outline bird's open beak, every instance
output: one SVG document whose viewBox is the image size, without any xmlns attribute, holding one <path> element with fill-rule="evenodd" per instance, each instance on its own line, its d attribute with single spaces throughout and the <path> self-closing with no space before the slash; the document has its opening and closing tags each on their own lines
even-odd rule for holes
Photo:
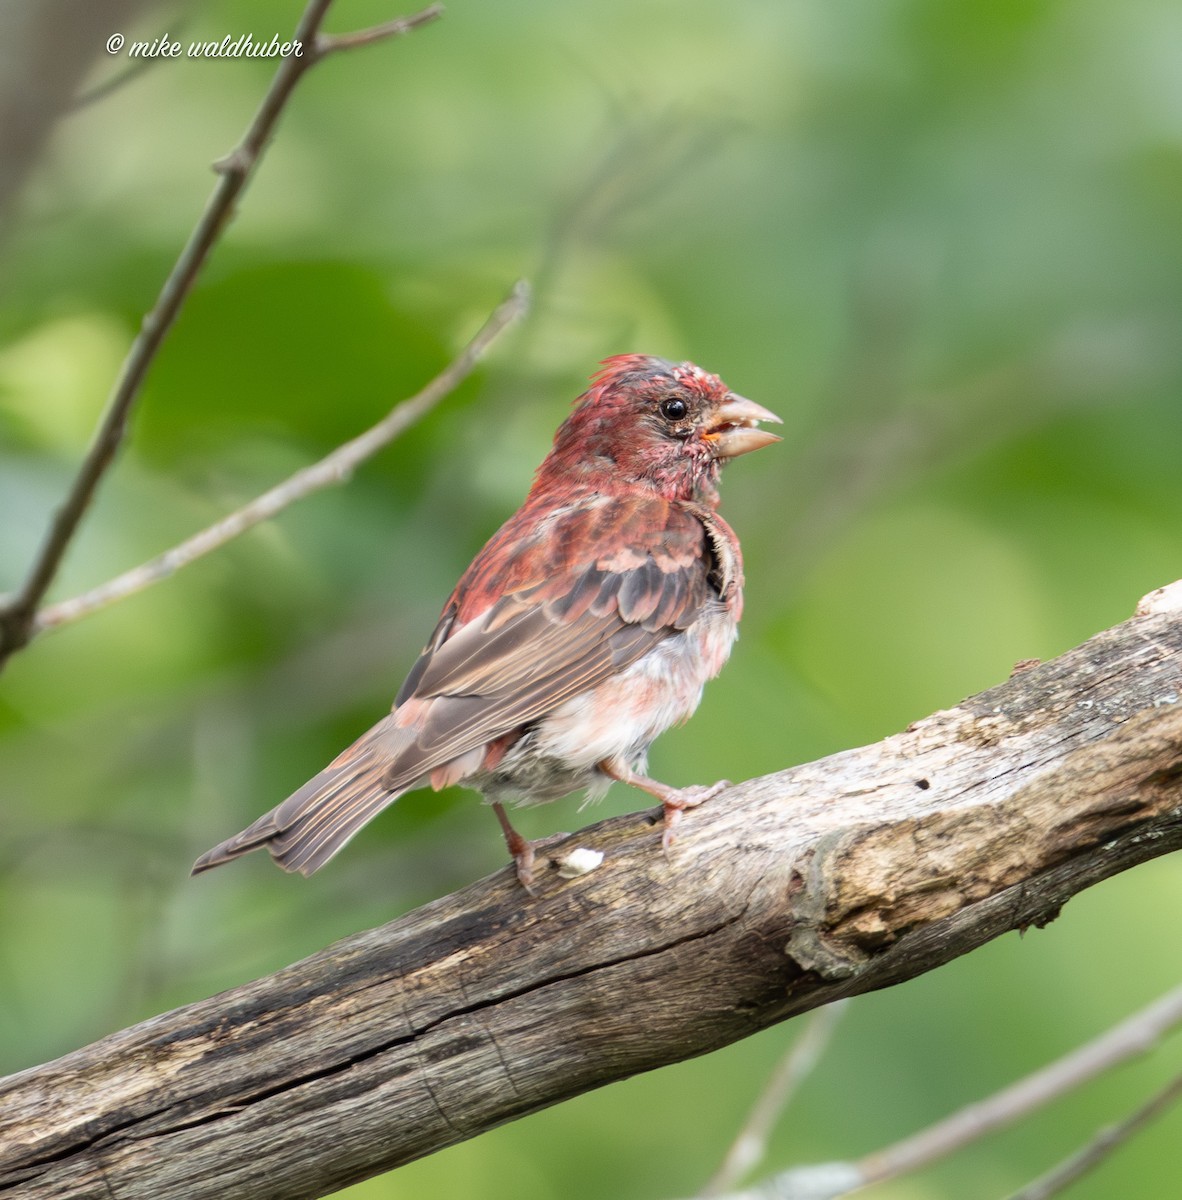
<svg viewBox="0 0 1182 1200">
<path fill-rule="evenodd" d="M 783 440 L 776 435 L 757 427 L 760 421 L 782 423 L 781 419 L 769 410 L 751 400 L 731 394 L 725 402 L 717 409 L 702 436 L 710 445 L 714 456 L 719 459 L 731 459 Z"/>
</svg>

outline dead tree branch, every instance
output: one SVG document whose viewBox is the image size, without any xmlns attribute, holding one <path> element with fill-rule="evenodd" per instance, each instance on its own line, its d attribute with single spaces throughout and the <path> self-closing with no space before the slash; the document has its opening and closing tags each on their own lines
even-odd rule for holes
<svg viewBox="0 0 1182 1200">
<path fill-rule="evenodd" d="M 509 869 L 256 982 L 157 1017 L 0 1084 L 0 1199 L 314 1198 L 615 1079 L 712 1050 L 836 998 L 884 987 L 926 972 L 1012 929 L 1044 926 L 1080 890 L 1182 845 L 1182 610 L 1175 587 L 1143 606 L 1142 615 L 882 742 L 741 784 L 689 814 L 670 856 L 661 854 L 658 814 L 640 813 L 600 822 L 553 852 L 584 844 L 605 852 L 604 865 L 573 880 L 542 870 L 536 899 L 524 896 Z"/>
</svg>

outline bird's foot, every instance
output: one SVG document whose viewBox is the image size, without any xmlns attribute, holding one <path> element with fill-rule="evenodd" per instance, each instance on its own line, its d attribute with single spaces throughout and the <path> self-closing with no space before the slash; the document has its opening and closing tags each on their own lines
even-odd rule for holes
<svg viewBox="0 0 1182 1200">
<path fill-rule="evenodd" d="M 658 799 L 662 803 L 664 818 L 663 848 L 667 853 L 675 839 L 674 828 L 679 822 L 684 811 L 696 807 L 712 798 L 731 785 L 730 781 L 722 780 L 710 785 L 694 785 L 682 788 L 675 788 L 634 772 L 625 764 L 609 760 L 599 764 L 599 769 L 615 780 L 637 787 Z"/>
<path fill-rule="evenodd" d="M 509 849 L 514 861 L 517 878 L 521 886 L 531 897 L 536 896 L 533 871 L 536 855 L 533 843 L 523 838 L 518 838 L 516 845 L 510 845 Z"/>
<path fill-rule="evenodd" d="M 533 885 L 535 880 L 534 868 L 537 857 L 537 851 L 558 843 L 570 837 L 569 833 L 558 833 L 540 839 L 528 840 L 518 833 L 512 826 L 502 804 L 494 802 L 492 807 L 501 826 L 507 848 L 514 861 L 518 880 L 526 892 L 532 896 L 536 895 Z"/>
<path fill-rule="evenodd" d="M 515 864 L 517 877 L 520 884 L 532 897 L 536 895 L 533 885 L 535 880 L 534 869 L 538 851 L 559 843 L 570 837 L 569 833 L 564 832 L 533 840 L 527 840 L 514 830 L 512 840 L 506 836 L 506 842 Z"/>
<path fill-rule="evenodd" d="M 732 785 L 729 780 L 721 780 L 711 785 L 696 785 L 678 789 L 668 789 L 668 794 L 661 797 L 664 817 L 664 830 L 662 838 L 663 852 L 668 853 L 675 839 L 675 827 L 680 821 L 685 810 L 698 807 Z"/>
</svg>

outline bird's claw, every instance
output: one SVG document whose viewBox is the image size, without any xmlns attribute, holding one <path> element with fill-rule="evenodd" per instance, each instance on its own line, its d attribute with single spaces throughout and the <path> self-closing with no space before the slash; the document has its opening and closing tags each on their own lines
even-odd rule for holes
<svg viewBox="0 0 1182 1200">
<path fill-rule="evenodd" d="M 526 842 L 522 850 L 514 854 L 514 860 L 517 878 L 520 885 L 531 897 L 535 897 L 533 867 L 535 859 L 534 851 L 531 843 Z"/>
<path fill-rule="evenodd" d="M 519 883 L 531 897 L 537 894 L 533 885 L 535 881 L 534 870 L 538 850 L 557 844 L 570 837 L 569 833 L 564 832 L 533 840 L 528 840 L 518 835 L 510 848 L 513 858 Z"/>
<path fill-rule="evenodd" d="M 675 827 L 680 821 L 685 810 L 695 808 L 711 799 L 732 785 L 729 780 L 721 780 L 711 785 L 695 785 L 670 791 L 662 800 L 664 819 L 664 830 L 662 840 L 663 850 L 667 855 L 675 839 Z"/>
</svg>

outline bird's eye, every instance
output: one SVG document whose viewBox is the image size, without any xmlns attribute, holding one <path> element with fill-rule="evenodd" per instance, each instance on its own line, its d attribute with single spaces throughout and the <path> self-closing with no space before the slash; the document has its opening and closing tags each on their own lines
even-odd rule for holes
<svg viewBox="0 0 1182 1200">
<path fill-rule="evenodd" d="M 680 421 L 688 414 L 688 405 L 683 399 L 676 397 L 671 397 L 662 401 L 659 406 L 659 410 L 662 416 L 670 421 Z"/>
</svg>

